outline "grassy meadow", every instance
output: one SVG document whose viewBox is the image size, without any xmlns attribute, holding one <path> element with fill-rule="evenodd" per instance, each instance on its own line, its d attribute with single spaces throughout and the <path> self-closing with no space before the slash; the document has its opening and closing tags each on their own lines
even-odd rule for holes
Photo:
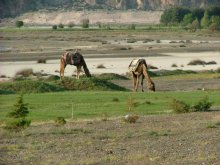
<svg viewBox="0 0 220 165">
<path fill-rule="evenodd" d="M 40 93 L 32 93 L 24 95 L 24 102 L 29 104 L 28 105 L 30 113 L 28 117 L 32 122 L 43 121 L 49 121 L 61 116 L 67 119 L 72 119 L 74 120 L 79 119 L 98 118 L 102 118 L 104 115 L 108 117 L 119 117 L 128 113 L 127 111 L 128 107 L 128 101 L 131 96 L 133 103 L 134 107 L 132 107 L 135 113 L 139 115 L 160 114 L 169 114 L 173 113 L 170 107 L 170 103 L 174 98 L 185 102 L 192 105 L 207 96 L 209 100 L 213 103 L 212 109 L 220 108 L 220 91 L 205 91 L 183 92 L 167 92 L 145 93 L 141 93 L 110 91 L 72 91 L 70 92 Z M 1 105 L 0 110 L 0 119 L 2 123 L 7 119 L 6 114 L 13 108 L 13 104 L 15 104 L 17 95 L 13 94 L 9 95 L 0 95 L 0 102 Z"/>
</svg>

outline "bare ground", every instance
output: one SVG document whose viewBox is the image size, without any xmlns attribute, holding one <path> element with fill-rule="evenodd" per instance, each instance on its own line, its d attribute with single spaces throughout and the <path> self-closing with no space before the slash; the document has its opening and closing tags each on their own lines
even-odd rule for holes
<svg viewBox="0 0 220 165">
<path fill-rule="evenodd" d="M 156 90 L 159 91 L 184 91 L 203 90 L 219 90 L 220 88 L 220 77 L 212 79 L 202 79 L 184 80 L 166 80 L 164 77 L 163 79 L 157 78 L 154 81 L 154 77 L 153 80 L 156 85 Z M 120 86 L 122 86 L 128 89 L 133 90 L 133 87 L 132 80 L 112 80 L 112 82 Z M 144 88 L 146 92 L 147 90 L 146 83 L 144 81 Z M 141 90 L 139 86 L 139 91 Z"/>
<path fill-rule="evenodd" d="M 136 124 L 131 124 L 125 123 L 120 119 L 111 119 L 104 121 L 100 119 L 89 121 L 69 121 L 64 127 L 57 127 L 52 123 L 33 123 L 33 125 L 22 133 L 8 133 L 0 127 L 0 164 L 165 164 L 169 165 L 176 164 L 199 165 L 204 164 L 216 165 L 220 164 L 220 143 L 219 139 L 220 131 L 220 111 L 213 111 L 204 113 L 193 113 L 178 115 L 163 115 L 141 116 Z M 36 60 L 40 57 L 45 57 L 51 59 L 58 59 L 60 55 L 65 49 L 79 47 L 86 56 L 98 55 L 100 57 L 112 56 L 109 52 L 115 57 L 120 53 L 130 57 L 144 55 L 172 52 L 182 52 L 219 51 L 219 43 L 208 43 L 200 42 L 195 44 L 191 43 L 184 43 L 186 47 L 180 47 L 181 43 L 165 45 L 160 44 L 147 46 L 120 44 L 102 44 L 103 41 L 111 42 L 115 40 L 123 40 L 127 37 L 134 38 L 137 40 L 152 39 L 173 39 L 190 40 L 195 39 L 209 41 L 219 41 L 219 34 L 212 34 L 203 36 L 191 34 L 175 34 L 171 35 L 166 33 L 149 34 L 149 33 L 136 33 L 129 35 L 122 32 L 108 32 L 102 33 L 86 32 L 82 34 L 81 32 L 72 32 L 68 33 L 64 32 L 32 32 L 28 34 L 21 32 L 11 32 L 6 33 L 0 32 L 1 37 L 0 41 L 2 48 L 9 50 L 0 52 L 0 61 Z M 178 90 L 219 89 L 219 76 L 213 79 L 183 80 L 165 80 L 153 78 L 156 84 L 156 88 L 161 91 Z M 131 89 L 132 80 L 118 80 L 113 82 Z M 128 48 L 131 47 L 131 50 L 121 50 L 121 48 Z"/>
<path fill-rule="evenodd" d="M 91 121 L 70 121 L 65 126 L 57 127 L 52 124 L 45 124 L 32 126 L 22 133 L 9 134 L 0 128 L 0 152 L 1 150 L 0 158 L 1 164 L 165 164 L 169 165 L 173 164 L 177 165 L 181 164 L 194 165 L 199 165 L 203 164 L 218 165 L 220 162 L 220 142 L 219 140 L 220 128 L 219 124 L 220 120 L 220 111 L 203 113 L 193 113 L 178 115 L 163 115 L 141 116 L 135 124 L 124 123 L 121 119 L 110 119 L 106 121 L 99 119 Z"/>
</svg>

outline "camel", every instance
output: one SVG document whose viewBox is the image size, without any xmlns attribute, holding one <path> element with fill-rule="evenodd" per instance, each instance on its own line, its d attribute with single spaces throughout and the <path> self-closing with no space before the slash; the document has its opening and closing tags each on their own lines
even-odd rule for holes
<svg viewBox="0 0 220 165">
<path fill-rule="evenodd" d="M 150 91 L 154 92 L 155 90 L 155 85 L 153 81 L 151 79 L 148 73 L 148 69 L 145 59 L 136 59 L 132 60 L 129 66 L 129 70 L 132 72 L 133 80 L 133 87 L 134 91 L 136 91 L 137 92 L 139 84 L 139 79 L 141 76 L 141 82 L 142 92 L 144 92 L 143 84 L 143 80 L 145 77 L 147 84 L 149 92 Z"/>
<path fill-rule="evenodd" d="M 83 68 L 87 77 L 91 77 L 91 75 L 88 69 L 85 61 L 83 57 L 78 51 L 77 48 L 74 53 L 72 53 L 69 51 L 68 50 L 61 56 L 60 61 L 60 79 L 62 80 L 64 77 L 64 72 L 65 68 L 69 63 L 69 65 L 73 65 L 77 67 L 77 73 L 76 78 L 79 79 L 80 72 L 81 70 L 82 65 L 83 67 Z"/>
</svg>

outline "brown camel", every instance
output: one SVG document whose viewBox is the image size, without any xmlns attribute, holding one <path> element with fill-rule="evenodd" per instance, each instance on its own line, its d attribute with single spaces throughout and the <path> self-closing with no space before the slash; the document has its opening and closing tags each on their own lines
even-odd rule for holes
<svg viewBox="0 0 220 165">
<path fill-rule="evenodd" d="M 143 79 L 146 78 L 148 90 L 151 91 L 155 92 L 155 85 L 153 81 L 151 79 L 148 73 L 148 69 L 145 59 L 136 59 L 132 60 L 129 66 L 129 70 L 132 72 L 133 80 L 133 87 L 134 91 L 137 91 L 138 89 L 139 83 L 139 79 L 141 76 L 141 82 L 142 92 L 144 92 L 143 85 Z"/>
<path fill-rule="evenodd" d="M 83 57 L 78 51 L 77 48 L 74 53 L 72 53 L 69 51 L 67 51 L 61 56 L 60 61 L 60 79 L 63 79 L 64 75 L 64 71 L 66 66 L 69 64 L 69 65 L 73 65 L 77 67 L 77 73 L 76 78 L 79 79 L 79 75 L 81 70 L 82 65 L 83 67 L 83 68 L 87 77 L 91 77 L 91 75 L 88 69 L 85 61 Z"/>
</svg>

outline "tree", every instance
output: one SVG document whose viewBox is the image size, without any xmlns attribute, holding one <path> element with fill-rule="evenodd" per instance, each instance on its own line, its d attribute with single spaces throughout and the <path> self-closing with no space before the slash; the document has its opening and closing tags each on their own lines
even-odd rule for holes
<svg viewBox="0 0 220 165">
<path fill-rule="evenodd" d="M 188 13 L 190 14 L 186 14 L 183 19 L 183 24 L 186 25 L 191 24 L 193 20 L 193 18 L 192 13 Z"/>
<path fill-rule="evenodd" d="M 213 32 L 217 30 L 218 30 L 218 25 L 216 23 L 212 23 L 209 27 L 209 30 Z"/>
<path fill-rule="evenodd" d="M 200 24 L 197 17 L 192 23 L 190 29 L 192 32 L 196 32 L 195 31 L 200 28 Z"/>
<path fill-rule="evenodd" d="M 68 25 L 69 28 L 71 28 L 75 26 L 75 23 L 74 22 L 70 22 Z"/>
<path fill-rule="evenodd" d="M 12 119 L 6 123 L 6 129 L 15 130 L 17 130 L 18 131 L 28 127 L 30 125 L 31 121 L 27 120 L 26 117 L 27 116 L 29 112 L 28 109 L 27 104 L 23 103 L 23 95 L 21 94 L 17 99 L 16 103 L 15 103 L 13 108 L 11 112 L 8 113 L 8 117 L 9 117 Z"/>
<path fill-rule="evenodd" d="M 21 27 L 25 24 L 24 23 L 23 21 L 16 21 L 16 27 L 20 28 Z"/>
<path fill-rule="evenodd" d="M 58 26 L 60 28 L 64 28 L 64 26 L 61 22 Z"/>
<path fill-rule="evenodd" d="M 212 16 L 211 17 L 210 21 L 211 19 L 211 23 L 216 23 L 214 24 L 220 25 L 220 17 L 218 16 L 214 16 L 216 15 Z"/>
<path fill-rule="evenodd" d="M 80 22 L 82 22 L 82 27 L 85 28 L 89 28 L 89 21 L 90 23 L 89 19 L 84 19 Z"/>
<path fill-rule="evenodd" d="M 54 30 L 56 30 L 57 29 L 57 25 L 53 25 L 52 28 Z"/>
<path fill-rule="evenodd" d="M 202 16 L 201 23 L 201 27 L 203 28 L 207 28 L 209 26 L 210 22 L 208 10 L 206 10 L 203 17 Z"/>
<path fill-rule="evenodd" d="M 189 13 L 191 13 L 191 12 L 188 8 L 182 7 L 171 7 L 173 8 L 166 9 L 162 15 L 161 14 L 161 18 L 160 22 L 166 24 L 170 24 L 168 23 L 174 24 L 182 22 L 185 15 Z"/>
</svg>

